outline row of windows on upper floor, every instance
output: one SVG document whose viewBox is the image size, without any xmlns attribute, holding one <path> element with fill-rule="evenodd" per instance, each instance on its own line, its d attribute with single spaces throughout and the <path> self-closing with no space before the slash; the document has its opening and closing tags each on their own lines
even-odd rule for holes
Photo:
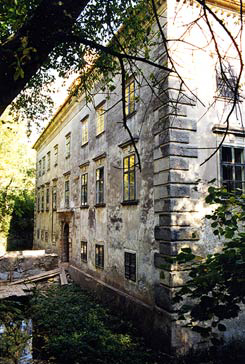
<svg viewBox="0 0 245 364">
<path fill-rule="evenodd" d="M 126 100 L 125 111 L 127 116 L 130 116 L 135 110 L 135 84 L 134 79 L 130 79 L 126 86 Z M 105 128 L 105 101 L 96 108 L 96 136 L 100 135 L 104 132 Z M 50 170 L 51 166 L 51 151 L 50 151 L 38 161 L 38 176 L 40 177 Z M 89 139 L 88 126 L 89 120 L 89 116 L 87 116 L 81 120 L 81 133 L 82 131 L 81 145 L 83 146 L 87 144 Z M 68 133 L 65 137 L 65 157 L 66 159 L 70 157 L 71 145 L 71 133 Z M 54 146 L 54 160 L 53 164 L 55 168 L 58 164 L 58 156 L 59 148 L 58 144 Z"/>
<path fill-rule="evenodd" d="M 137 203 L 136 196 L 136 170 L 135 155 L 131 154 L 123 159 L 123 203 Z M 95 186 L 96 196 L 95 206 L 104 206 L 105 202 L 105 170 L 103 165 L 95 170 L 95 178 L 96 182 Z M 43 186 L 42 190 L 37 194 L 37 211 L 40 212 L 45 210 L 45 200 L 46 202 L 46 211 L 49 211 L 50 205 L 50 186 L 46 185 L 46 192 Z M 83 173 L 81 176 L 81 190 L 80 194 L 81 198 L 81 207 L 88 207 L 88 186 L 89 182 L 88 177 L 88 173 Z M 65 176 L 64 187 L 64 194 L 65 208 L 70 208 L 70 179 Z M 55 210 L 57 209 L 57 184 L 52 185 L 52 209 Z"/>
</svg>

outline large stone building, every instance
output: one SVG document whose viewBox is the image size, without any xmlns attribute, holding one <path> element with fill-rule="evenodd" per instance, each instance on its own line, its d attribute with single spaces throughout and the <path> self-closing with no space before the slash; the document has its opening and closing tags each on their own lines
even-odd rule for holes
<svg viewBox="0 0 245 364">
<path fill-rule="evenodd" d="M 215 178 L 218 183 L 245 188 L 245 134 L 242 123 L 244 107 L 240 90 L 239 112 L 233 112 L 230 118 L 228 133 L 222 147 L 206 164 L 200 165 L 219 144 L 224 135 L 226 125 L 223 121 L 231 108 L 234 91 L 220 77 L 220 67 L 214 45 L 206 37 L 208 30 L 204 20 L 197 26 L 189 26 L 185 33 L 184 27 L 198 17 L 201 7 L 194 1 L 169 1 L 163 1 L 160 10 L 168 39 L 180 39 L 185 34 L 184 41 L 173 41 L 170 48 L 176 67 L 186 84 L 182 85 L 177 75 L 169 75 L 144 63 L 140 64 L 141 74 L 148 80 L 151 73 L 155 73 L 154 85 L 151 89 L 142 78 L 140 88 L 133 77 L 128 79 L 126 87 L 126 105 L 127 123 L 133 135 L 140 157 L 142 168 L 140 173 L 133 144 L 122 124 L 121 87 L 120 77 L 115 80 L 116 88 L 113 93 L 96 93 L 93 104 L 86 104 L 84 97 L 68 97 L 35 143 L 37 154 L 37 165 L 35 231 L 34 246 L 59 253 L 62 261 L 68 262 L 71 275 L 85 285 L 101 287 L 114 299 L 124 303 L 142 321 L 160 331 L 166 346 L 178 347 L 190 337 L 174 324 L 174 315 L 171 300 L 175 288 L 183 283 L 183 278 L 174 268 L 161 274 L 164 269 L 165 257 L 176 253 L 179 247 L 186 245 L 211 251 L 218 243 L 211 234 L 211 230 L 203 219 L 206 212 L 204 197 L 207 190 L 207 182 Z M 215 32 L 221 36 L 220 49 L 231 87 L 239 74 L 239 60 L 227 34 L 212 19 Z M 238 27 L 239 15 L 234 1 L 210 1 L 212 10 L 230 26 Z M 157 63 L 165 60 L 163 45 L 156 45 L 152 51 L 152 56 Z"/>
</svg>

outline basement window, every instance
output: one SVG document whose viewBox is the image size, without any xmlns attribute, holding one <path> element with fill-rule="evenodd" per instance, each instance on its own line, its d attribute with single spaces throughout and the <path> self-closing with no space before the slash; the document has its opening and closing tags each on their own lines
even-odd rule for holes
<svg viewBox="0 0 245 364">
<path fill-rule="evenodd" d="M 81 259 L 83 262 L 87 262 L 87 242 L 83 241 L 81 241 Z"/>
<path fill-rule="evenodd" d="M 136 280 L 136 253 L 126 252 L 124 254 L 125 273 L 125 278 L 127 279 L 135 282 Z"/>
<path fill-rule="evenodd" d="M 104 246 L 102 245 L 96 244 L 95 247 L 95 265 L 98 269 L 99 268 L 103 269 L 104 267 Z"/>
</svg>

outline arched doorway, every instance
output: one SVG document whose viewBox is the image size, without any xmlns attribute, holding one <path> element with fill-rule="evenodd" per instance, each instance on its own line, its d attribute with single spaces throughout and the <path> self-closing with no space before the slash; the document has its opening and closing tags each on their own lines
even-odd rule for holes
<svg viewBox="0 0 245 364">
<path fill-rule="evenodd" d="M 63 261 L 65 262 L 69 262 L 69 224 L 66 223 L 64 226 L 63 243 Z"/>
</svg>

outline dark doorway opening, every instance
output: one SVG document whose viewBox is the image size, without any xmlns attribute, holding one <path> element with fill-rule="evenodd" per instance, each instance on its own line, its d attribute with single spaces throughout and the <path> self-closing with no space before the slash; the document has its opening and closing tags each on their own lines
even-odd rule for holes
<svg viewBox="0 0 245 364">
<path fill-rule="evenodd" d="M 69 225 L 66 223 L 64 226 L 63 244 L 63 261 L 65 262 L 69 262 Z"/>
</svg>

